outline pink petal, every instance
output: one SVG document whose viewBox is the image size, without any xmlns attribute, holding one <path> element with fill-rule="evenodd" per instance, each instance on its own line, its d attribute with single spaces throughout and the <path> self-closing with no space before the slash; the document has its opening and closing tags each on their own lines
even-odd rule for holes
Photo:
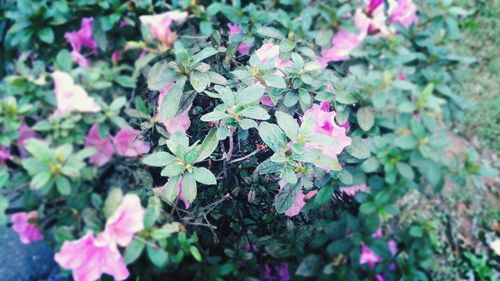
<svg viewBox="0 0 500 281">
<path fill-rule="evenodd" d="M 122 200 L 120 205 L 111 217 L 106 222 L 105 232 L 110 238 L 113 241 L 124 248 L 130 244 L 135 234 L 143 230 L 144 228 L 144 222 L 143 224 L 145 210 L 141 205 L 140 199 L 137 195 L 131 194 L 127 194 Z"/>
<path fill-rule="evenodd" d="M 39 228 L 34 224 L 37 220 L 38 214 L 35 210 L 30 212 L 19 212 L 12 215 L 11 216 L 12 225 L 12 229 L 18 234 L 20 239 L 23 244 L 28 244 L 32 242 L 41 240 L 44 238 Z"/>
<path fill-rule="evenodd" d="M 116 153 L 121 156 L 131 157 L 135 157 L 149 152 L 150 148 L 149 144 L 141 140 L 140 137 L 141 132 L 129 127 L 125 127 L 120 129 L 113 139 L 114 146 L 115 144 Z"/>
<path fill-rule="evenodd" d="M 115 151 L 112 141 L 110 137 L 101 138 L 99 134 L 99 124 L 95 122 L 90 129 L 86 137 L 84 147 L 92 147 L 96 148 L 96 152 L 90 157 L 89 161 L 97 166 L 101 166 L 105 164 L 110 161 Z"/>
</svg>

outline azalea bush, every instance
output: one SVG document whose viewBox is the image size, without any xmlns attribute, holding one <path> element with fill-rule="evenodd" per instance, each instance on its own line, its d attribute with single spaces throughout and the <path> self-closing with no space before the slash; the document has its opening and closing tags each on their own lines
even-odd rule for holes
<svg viewBox="0 0 500 281">
<path fill-rule="evenodd" d="M 411 0 L 331 1 L 172 1 L 35 1 L 19 0 L 3 7 L 0 117 L 0 222 L 12 226 L 24 244 L 44 239 L 55 249 L 55 260 L 63 272 L 78 281 L 112 278 L 119 280 L 304 280 L 431 280 L 435 269 L 433 259 L 440 244 L 435 225 L 419 217 L 418 210 L 407 210 L 404 199 L 410 190 L 431 196 L 440 191 L 447 180 L 459 178 L 463 181 L 483 171 L 475 162 L 451 168 L 445 155 L 446 129 L 456 120 L 466 102 L 459 95 L 459 79 L 453 71 L 467 61 L 451 53 L 447 43 L 459 36 L 457 20 L 464 13 L 449 1 L 428 0 L 419 6 Z"/>
</svg>

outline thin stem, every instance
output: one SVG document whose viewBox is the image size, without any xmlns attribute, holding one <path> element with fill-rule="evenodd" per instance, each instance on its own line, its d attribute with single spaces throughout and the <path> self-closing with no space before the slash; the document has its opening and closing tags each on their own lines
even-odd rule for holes
<svg viewBox="0 0 500 281">
<path fill-rule="evenodd" d="M 254 151 L 245 156 L 238 158 L 235 159 L 230 161 L 229 163 L 234 163 L 243 161 L 259 153 L 261 150 L 258 149 Z"/>
</svg>

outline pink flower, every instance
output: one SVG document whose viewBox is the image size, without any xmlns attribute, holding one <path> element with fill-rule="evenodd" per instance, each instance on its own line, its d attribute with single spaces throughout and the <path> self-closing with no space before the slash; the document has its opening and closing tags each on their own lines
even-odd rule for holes
<svg viewBox="0 0 500 281">
<path fill-rule="evenodd" d="M 78 240 L 74 241 L 66 241 L 59 252 L 55 254 L 55 261 L 62 267 L 72 271 L 74 281 L 94 281 L 99 279 L 104 274 L 108 274 L 114 277 L 115 280 L 124 280 L 128 278 L 129 274 L 128 270 L 122 257 L 115 244 L 106 235 L 102 234 L 95 238 L 91 232 L 87 232 L 87 234 Z"/>
<path fill-rule="evenodd" d="M 393 256 L 396 255 L 397 251 L 397 245 L 396 241 L 392 240 L 391 239 L 388 243 L 389 249 Z"/>
<path fill-rule="evenodd" d="M 1 164 L 6 160 L 10 160 L 12 159 L 12 155 L 10 153 L 8 148 L 6 147 L 0 146 L 0 164 Z"/>
<path fill-rule="evenodd" d="M 137 195 L 131 194 L 127 194 L 122 200 L 120 205 L 111 217 L 109 217 L 106 223 L 105 232 L 109 237 L 113 241 L 120 246 L 125 247 L 130 244 L 135 234 L 144 229 L 144 222 L 143 224 L 145 210 L 141 205 L 140 199 Z"/>
<path fill-rule="evenodd" d="M 417 7 L 412 0 L 396 0 L 389 0 L 389 8 L 388 12 L 390 16 L 390 22 L 400 24 L 407 28 L 414 24 L 418 22 L 418 16 L 416 15 L 417 11 Z"/>
<path fill-rule="evenodd" d="M 378 281 L 385 281 L 385 279 L 381 274 L 377 274 L 375 277 L 375 280 Z"/>
<path fill-rule="evenodd" d="M 27 124 L 23 122 L 20 127 L 19 130 L 20 135 L 19 136 L 16 141 L 17 146 L 19 150 L 21 156 L 23 157 L 26 155 L 25 144 L 26 140 L 33 138 L 36 138 L 37 136 L 36 132 L 30 128 Z"/>
<path fill-rule="evenodd" d="M 332 42 L 333 46 L 329 49 L 323 50 L 321 55 L 320 62 L 323 68 L 327 66 L 328 62 L 335 61 L 343 61 L 348 59 L 351 52 L 359 46 L 364 39 L 366 37 L 371 20 L 360 10 L 358 9 L 355 14 L 354 20 L 355 24 L 359 31 L 356 33 L 341 30 L 333 37 Z"/>
<path fill-rule="evenodd" d="M 345 193 L 351 196 L 355 196 L 357 192 L 366 192 L 367 188 L 368 187 L 364 184 L 359 184 L 361 185 L 357 185 L 346 187 L 340 187 L 339 189 Z"/>
<path fill-rule="evenodd" d="M 119 27 L 121 28 L 129 25 L 128 21 L 124 19 L 122 19 L 119 23 Z"/>
<path fill-rule="evenodd" d="M 244 55 L 248 54 L 250 49 L 251 49 L 252 45 L 250 45 L 246 43 L 240 43 L 237 48 L 238 53 L 240 53 L 240 55 Z"/>
<path fill-rule="evenodd" d="M 170 30 L 170 25 L 173 23 L 182 24 L 187 18 L 188 14 L 187 12 L 173 11 L 162 13 L 163 14 L 143 16 L 139 18 L 142 24 L 150 26 L 150 31 L 153 37 L 157 39 L 163 43 L 166 47 L 171 47 L 176 38 L 176 34 Z"/>
<path fill-rule="evenodd" d="M 262 45 L 262 47 L 255 51 L 255 55 L 259 58 L 260 62 L 260 63 L 264 64 L 268 62 L 269 61 L 273 61 L 275 62 L 275 66 L 280 69 L 284 69 L 284 68 L 292 65 L 291 61 L 282 61 L 279 57 L 279 46 L 271 43 L 267 43 Z"/>
<path fill-rule="evenodd" d="M 188 112 L 191 108 L 192 104 L 190 104 L 182 113 L 170 119 L 163 122 L 166 129 L 170 134 L 177 132 L 186 132 L 189 127 L 190 127 L 191 123 Z M 159 91 L 160 93 L 158 100 L 158 107 L 159 109 L 164 98 L 175 84 L 171 83 Z"/>
<path fill-rule="evenodd" d="M 378 263 L 382 261 L 382 258 L 380 257 L 370 248 L 364 245 L 363 245 L 361 250 L 360 263 L 361 264 L 368 264 L 370 268 L 374 268 L 376 263 Z"/>
<path fill-rule="evenodd" d="M 113 139 L 114 146 L 115 144 L 116 153 L 121 156 L 131 157 L 135 157 L 147 153 L 150 149 L 149 144 L 139 139 L 141 132 L 129 127 L 125 127 L 120 129 Z"/>
<path fill-rule="evenodd" d="M 74 61 L 82 67 L 86 67 L 90 65 L 90 63 L 81 53 L 81 48 L 86 47 L 92 49 L 95 54 L 97 47 L 97 43 L 93 40 L 93 32 L 92 28 L 94 19 L 92 18 L 83 18 L 81 22 L 81 27 L 79 31 L 68 32 L 64 35 L 66 39 L 71 45 L 73 49 L 71 54 Z"/>
<path fill-rule="evenodd" d="M 398 80 L 403 81 L 407 80 L 407 77 L 403 74 L 399 74 L 397 78 Z"/>
<path fill-rule="evenodd" d="M 228 23 L 227 25 L 229 29 L 229 36 L 232 37 L 237 35 L 241 33 L 242 31 L 239 25 L 237 24 Z"/>
<path fill-rule="evenodd" d="M 114 64 L 118 64 L 119 60 L 120 60 L 122 55 L 122 51 L 120 50 L 115 50 L 112 54 L 111 59 Z"/>
<path fill-rule="evenodd" d="M 33 211 L 29 212 L 19 212 L 12 215 L 11 214 L 12 228 L 19 235 L 20 239 L 23 244 L 28 244 L 32 242 L 41 240 L 44 238 L 38 226 L 36 225 L 37 223 L 38 214 L 37 211 Z"/>
<path fill-rule="evenodd" d="M 95 123 L 90 129 L 85 139 L 84 147 L 92 147 L 96 148 L 96 152 L 90 157 L 89 162 L 94 164 L 97 166 L 101 166 L 109 162 L 113 155 L 115 151 L 110 137 L 101 138 L 99 134 L 99 124 Z"/>
<path fill-rule="evenodd" d="M 75 111 L 82 112 L 96 112 L 100 111 L 100 107 L 87 93 L 81 86 L 75 84 L 73 78 L 69 74 L 62 72 L 58 71 L 54 71 L 52 75 L 54 82 L 54 88 L 57 104 L 57 108 L 53 115 L 58 116 L 63 115 Z"/>
<path fill-rule="evenodd" d="M 311 117 L 313 121 L 311 132 L 312 135 L 317 134 L 326 136 L 334 141 L 335 145 L 305 142 L 306 148 L 311 149 L 318 149 L 328 156 L 337 159 L 337 155 L 341 153 L 345 148 L 351 144 L 351 139 L 346 134 L 346 129 L 337 125 L 335 121 L 336 112 L 328 110 L 330 106 L 328 101 L 323 101 L 320 105 L 314 104 L 310 109 L 305 112 L 302 118 L 303 121 Z"/>
<path fill-rule="evenodd" d="M 91 64 L 90 60 L 88 59 L 79 52 L 74 50 L 71 53 L 71 57 L 73 61 L 77 63 L 80 67 L 89 67 Z"/>
</svg>

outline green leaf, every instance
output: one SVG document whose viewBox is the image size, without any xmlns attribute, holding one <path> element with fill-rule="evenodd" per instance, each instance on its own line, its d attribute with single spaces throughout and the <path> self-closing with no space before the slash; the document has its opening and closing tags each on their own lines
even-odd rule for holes
<svg viewBox="0 0 500 281">
<path fill-rule="evenodd" d="M 149 89 L 157 91 L 162 89 L 171 83 L 175 82 L 180 76 L 180 75 L 168 65 L 166 60 L 155 63 L 149 71 L 147 75 L 147 84 Z"/>
<path fill-rule="evenodd" d="M 169 237 L 174 233 L 180 232 L 183 228 L 183 225 L 177 222 L 171 222 L 173 223 L 168 223 L 161 227 L 162 228 L 154 229 L 151 234 L 151 235 L 154 239 L 159 240 L 165 239 Z"/>
<path fill-rule="evenodd" d="M 168 254 L 164 249 L 160 248 L 154 248 L 150 246 L 146 246 L 148 256 L 151 261 L 155 266 L 160 268 L 164 267 L 167 263 L 168 259 Z"/>
<path fill-rule="evenodd" d="M 71 193 L 71 184 L 69 180 L 65 177 L 64 176 L 60 176 L 56 178 L 56 186 L 59 193 L 63 195 L 70 195 Z"/>
<path fill-rule="evenodd" d="M 357 112 L 357 118 L 359 126 L 365 131 L 368 131 L 373 127 L 375 119 L 372 110 L 368 107 L 361 107 Z"/>
<path fill-rule="evenodd" d="M 196 197 L 197 193 L 197 185 L 194 177 L 190 174 L 184 174 L 182 178 L 182 188 L 181 190 L 182 194 L 186 200 L 190 203 L 192 203 Z"/>
<path fill-rule="evenodd" d="M 5 168 L 1 169 L 0 170 L 0 189 L 2 189 L 5 185 L 9 179 L 9 173 L 7 169 Z"/>
<path fill-rule="evenodd" d="M 418 143 L 417 139 L 414 136 L 410 135 L 402 135 L 404 136 L 399 136 L 394 139 L 394 144 L 399 147 L 403 149 L 407 149 L 407 150 L 416 148 Z"/>
<path fill-rule="evenodd" d="M 314 199 L 314 203 L 319 206 L 322 206 L 328 202 L 332 197 L 334 189 L 333 185 L 328 185 L 321 188 L 316 195 Z"/>
<path fill-rule="evenodd" d="M 405 178 L 409 180 L 413 180 L 415 176 L 414 172 L 411 166 L 406 163 L 402 162 L 398 162 L 396 165 L 396 167 L 399 173 Z"/>
<path fill-rule="evenodd" d="M 206 47 L 198 53 L 192 56 L 191 59 L 191 67 L 193 67 L 200 62 L 218 53 L 218 51 L 212 47 Z"/>
<path fill-rule="evenodd" d="M 214 110 L 215 111 L 206 114 L 201 117 L 200 120 L 206 122 L 212 122 L 216 121 L 229 117 L 224 111 Z"/>
<path fill-rule="evenodd" d="M 178 185 L 180 177 L 176 176 L 177 177 L 171 177 L 165 185 L 164 188 L 165 188 L 162 194 L 161 195 L 161 199 L 163 199 L 170 204 L 173 204 L 178 195 Z"/>
<path fill-rule="evenodd" d="M 268 74 L 270 75 L 265 75 L 262 77 L 266 83 L 267 86 L 281 89 L 285 89 L 287 87 L 286 82 L 284 78 L 278 75 L 274 74 Z"/>
<path fill-rule="evenodd" d="M 180 103 L 183 93 L 184 85 L 175 84 L 169 92 L 163 99 L 160 105 L 159 110 L 159 121 L 161 122 L 169 120 L 176 116 L 179 108 Z"/>
<path fill-rule="evenodd" d="M 215 185 L 217 182 L 215 177 L 211 171 L 206 168 L 202 167 L 194 167 L 193 170 L 192 174 L 195 180 L 200 183 L 206 185 Z"/>
<path fill-rule="evenodd" d="M 283 37 L 283 36 L 279 30 L 275 28 L 271 27 L 264 26 L 259 28 L 258 28 L 256 32 L 258 34 L 265 37 L 269 37 L 279 39 Z"/>
<path fill-rule="evenodd" d="M 270 116 L 267 111 L 263 108 L 257 105 L 253 106 L 251 106 L 247 107 L 240 112 L 238 114 L 243 117 L 249 118 L 257 120 L 266 120 L 270 118 Z"/>
<path fill-rule="evenodd" d="M 199 262 L 203 261 L 202 260 L 202 257 L 197 247 L 192 245 L 190 247 L 190 252 L 193 257 L 193 258 Z"/>
<path fill-rule="evenodd" d="M 165 167 L 161 172 L 161 176 L 168 177 L 174 177 L 178 176 L 184 172 L 186 168 L 185 166 L 176 162 Z"/>
<path fill-rule="evenodd" d="M 257 122 L 251 119 L 243 119 L 238 122 L 238 123 L 241 128 L 245 130 L 247 130 L 251 128 L 257 128 L 258 126 Z"/>
<path fill-rule="evenodd" d="M 112 215 L 121 203 L 122 201 L 123 195 L 123 191 L 119 188 L 112 188 L 109 193 L 104 203 L 103 211 L 107 219 L 108 218 L 112 216 Z"/>
<path fill-rule="evenodd" d="M 129 76 L 124 75 L 120 75 L 115 78 L 115 82 L 119 84 L 121 86 L 127 88 L 135 88 L 136 86 L 136 84 L 133 78 Z"/>
<path fill-rule="evenodd" d="M 274 113 L 276 118 L 279 126 L 285 133 L 288 138 L 292 140 L 296 140 L 298 135 L 299 130 L 299 126 L 296 119 L 295 119 L 291 116 L 283 112 L 279 111 L 278 111 Z"/>
<path fill-rule="evenodd" d="M 362 140 L 358 139 L 353 139 L 352 144 L 346 148 L 346 150 L 349 154 L 358 159 L 366 159 L 370 157 L 370 152 L 366 144 L 364 144 Z"/>
<path fill-rule="evenodd" d="M 162 167 L 167 166 L 174 163 L 177 159 L 176 157 L 166 152 L 160 151 L 162 152 L 155 152 L 143 158 L 141 162 L 146 165 L 154 167 Z"/>
<path fill-rule="evenodd" d="M 261 122 L 258 129 L 261 139 L 275 152 L 280 153 L 282 148 L 286 147 L 286 142 L 285 135 L 281 129 L 276 125 L 265 122 Z"/>
<path fill-rule="evenodd" d="M 193 88 L 199 93 L 203 92 L 208 86 L 210 84 L 210 80 L 209 76 L 205 73 L 201 72 L 194 72 L 190 74 L 190 76 L 189 80 Z"/>
<path fill-rule="evenodd" d="M 379 165 L 379 163 L 376 157 L 370 157 L 361 164 L 361 170 L 365 172 L 366 173 L 370 173 L 374 172 L 378 169 Z"/>
<path fill-rule="evenodd" d="M 37 174 L 32 178 L 30 182 L 30 186 L 34 189 L 40 189 L 46 185 L 49 181 L 51 177 L 51 174 L 48 172 L 43 172 Z"/>
<path fill-rule="evenodd" d="M 423 233 L 423 231 L 422 227 L 418 226 L 412 226 L 409 231 L 409 234 L 414 237 L 422 237 Z"/>
<path fill-rule="evenodd" d="M 253 86 L 251 86 L 243 89 L 236 94 L 236 104 L 239 105 L 246 105 L 251 104 L 258 103 L 265 91 L 265 89 L 261 87 Z"/>
<path fill-rule="evenodd" d="M 292 207 L 301 189 L 301 185 L 298 183 L 294 185 L 288 184 L 287 184 L 282 188 L 276 196 L 275 199 L 275 205 L 276 211 L 280 214 L 284 213 Z"/>
<path fill-rule="evenodd" d="M 49 27 L 45 27 L 47 28 L 44 28 L 38 32 L 38 36 L 40 39 L 42 41 L 48 44 L 52 44 L 54 40 L 54 34 L 53 30 Z"/>
<path fill-rule="evenodd" d="M 198 149 L 198 156 L 195 162 L 196 163 L 200 162 L 206 159 L 207 158 L 214 152 L 218 145 L 218 141 L 216 133 L 217 129 L 213 128 L 209 132 Z"/>
<path fill-rule="evenodd" d="M 310 254 L 303 258 L 296 271 L 296 275 L 300 276 L 309 277 L 313 277 L 317 275 L 322 265 L 322 261 L 320 256 L 314 254 Z"/>
<path fill-rule="evenodd" d="M 37 159 L 43 162 L 49 162 L 56 157 L 54 153 L 45 142 L 42 141 L 34 138 L 30 138 L 32 139 L 28 139 L 25 143 L 25 146 L 26 150 L 30 153 Z"/>
<path fill-rule="evenodd" d="M 69 51 L 65 49 L 63 49 L 59 51 L 56 57 L 56 66 L 68 72 L 71 71 L 72 66 L 73 64 L 73 60 L 71 59 L 71 55 Z"/>
<path fill-rule="evenodd" d="M 124 254 L 124 260 L 127 265 L 132 263 L 138 259 L 141 255 L 145 247 L 145 245 L 143 242 L 136 239 L 133 239 L 132 241 L 127 247 Z"/>
<path fill-rule="evenodd" d="M 2 196 L 0 196 L 0 226 L 4 226 L 7 222 L 7 215 L 6 217 L 5 212 L 7 209 L 9 204 L 9 200 L 6 198 Z"/>
<path fill-rule="evenodd" d="M 366 202 L 360 206 L 360 212 L 364 214 L 370 214 L 375 212 L 377 208 L 375 204 L 376 203 L 370 202 Z"/>
</svg>

